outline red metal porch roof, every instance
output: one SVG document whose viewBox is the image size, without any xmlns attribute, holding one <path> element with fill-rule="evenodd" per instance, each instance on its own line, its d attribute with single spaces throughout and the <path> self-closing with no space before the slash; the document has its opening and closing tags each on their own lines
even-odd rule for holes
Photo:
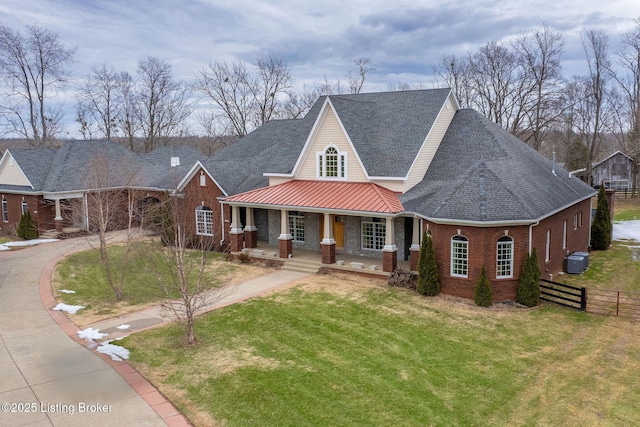
<svg viewBox="0 0 640 427">
<path fill-rule="evenodd" d="M 294 180 L 284 183 L 258 189 L 224 198 L 223 201 L 238 204 L 250 204 L 304 208 L 310 208 L 381 213 L 389 214 L 403 212 L 404 208 L 398 197 L 397 193 L 373 183 L 360 183 L 333 181 L 317 181 Z"/>
</svg>

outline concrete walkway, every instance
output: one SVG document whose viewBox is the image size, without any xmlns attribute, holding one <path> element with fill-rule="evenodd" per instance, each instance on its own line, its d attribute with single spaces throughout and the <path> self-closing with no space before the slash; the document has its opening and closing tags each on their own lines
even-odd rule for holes
<svg viewBox="0 0 640 427">
<path fill-rule="evenodd" d="M 0 254 L 0 405 L 0 426 L 99 426 L 128 425 L 141 426 L 188 425 L 186 419 L 150 384 L 126 362 L 116 362 L 91 350 L 76 337 L 78 329 L 63 312 L 49 310 L 56 304 L 50 289 L 49 280 L 56 262 L 72 252 L 88 249 L 90 245 L 85 237 L 47 243 L 25 249 Z M 227 305 L 304 277 L 301 273 L 275 272 L 237 286 L 217 306 Z M 140 330 L 165 322 L 157 307 L 95 325 L 105 332 L 122 323 L 132 324 L 132 330 Z"/>
</svg>

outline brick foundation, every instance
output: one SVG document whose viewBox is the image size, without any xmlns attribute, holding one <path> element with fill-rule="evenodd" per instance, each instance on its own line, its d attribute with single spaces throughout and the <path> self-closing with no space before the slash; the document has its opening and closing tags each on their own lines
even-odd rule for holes
<svg viewBox="0 0 640 427">
<path fill-rule="evenodd" d="M 335 243 L 333 244 L 321 244 L 322 259 L 322 263 L 325 264 L 333 264 L 336 262 Z"/>
<path fill-rule="evenodd" d="M 397 251 L 382 251 L 382 263 L 383 271 L 388 272 L 392 272 L 396 269 L 397 265 Z"/>
<path fill-rule="evenodd" d="M 242 250 L 243 248 L 244 235 L 241 233 L 239 234 L 230 234 L 230 243 L 231 251 L 234 252 L 238 252 Z"/>
<path fill-rule="evenodd" d="M 253 230 L 249 231 L 244 231 L 244 236 L 245 248 L 256 248 L 257 246 L 257 230 Z"/>
<path fill-rule="evenodd" d="M 412 250 L 414 249 L 410 250 L 410 270 L 415 271 L 417 271 L 418 262 L 419 262 L 420 251 L 418 250 Z"/>
<path fill-rule="evenodd" d="M 288 239 L 284 240 L 280 239 L 282 240 L 279 240 L 279 257 L 282 258 L 288 258 L 289 254 L 292 254 L 293 241 L 292 239 Z"/>
</svg>

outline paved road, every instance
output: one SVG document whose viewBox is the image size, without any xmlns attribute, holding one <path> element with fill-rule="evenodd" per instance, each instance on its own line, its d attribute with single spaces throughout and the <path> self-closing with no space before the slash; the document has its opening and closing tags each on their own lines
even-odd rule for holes
<svg viewBox="0 0 640 427">
<path fill-rule="evenodd" d="M 164 420 L 118 372 L 100 356 L 71 339 L 52 318 L 42 302 L 39 291 L 40 277 L 51 260 L 73 251 L 88 248 L 88 242 L 84 237 L 44 244 L 17 251 L 0 253 L 0 405 L 0 426 L 115 426 L 119 425 L 140 426 L 167 426 Z"/>
</svg>

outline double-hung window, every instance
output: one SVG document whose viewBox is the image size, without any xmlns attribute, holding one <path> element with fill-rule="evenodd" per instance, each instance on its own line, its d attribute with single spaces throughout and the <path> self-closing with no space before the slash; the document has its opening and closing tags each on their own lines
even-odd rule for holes
<svg viewBox="0 0 640 427">
<path fill-rule="evenodd" d="M 3 222 L 7 223 L 8 221 L 9 223 L 8 213 L 8 209 L 7 200 L 3 198 L 2 201 L 2 214 Z"/>
<path fill-rule="evenodd" d="M 200 206 L 196 208 L 196 235 L 202 235 L 213 236 L 213 212 L 211 208 L 206 206 Z"/>
<path fill-rule="evenodd" d="M 451 238 L 451 275 L 457 277 L 468 277 L 468 239 L 461 235 L 457 235 Z"/>
</svg>

